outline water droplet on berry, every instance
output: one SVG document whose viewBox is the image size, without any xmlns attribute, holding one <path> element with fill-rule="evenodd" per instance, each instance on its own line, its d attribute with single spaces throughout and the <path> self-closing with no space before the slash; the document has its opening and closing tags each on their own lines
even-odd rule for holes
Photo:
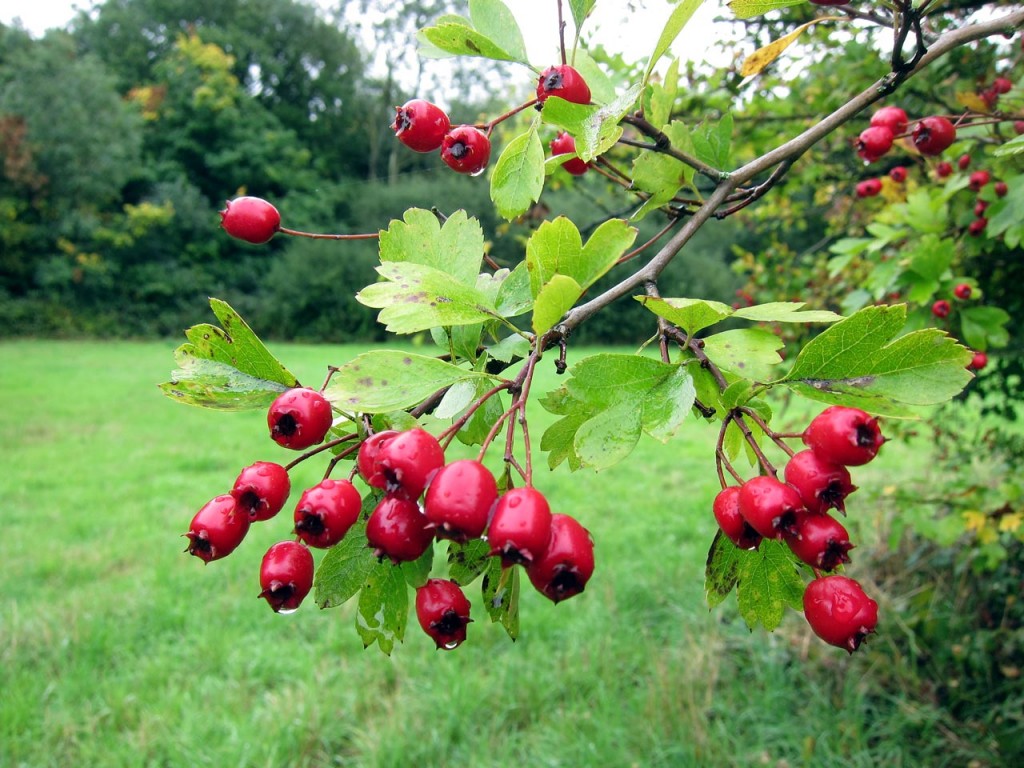
<svg viewBox="0 0 1024 768">
<path fill-rule="evenodd" d="M 483 174 L 486 169 L 486 167 L 481 167 L 480 169 L 469 174 L 469 176 L 473 177 L 477 177 Z"/>
<path fill-rule="evenodd" d="M 282 608 L 275 612 L 279 615 L 287 615 L 295 613 L 298 609 L 298 607 L 293 608 Z"/>
<path fill-rule="evenodd" d="M 457 641 L 450 641 L 443 644 L 443 648 L 446 650 L 452 650 L 459 646 L 460 643 Z"/>
</svg>

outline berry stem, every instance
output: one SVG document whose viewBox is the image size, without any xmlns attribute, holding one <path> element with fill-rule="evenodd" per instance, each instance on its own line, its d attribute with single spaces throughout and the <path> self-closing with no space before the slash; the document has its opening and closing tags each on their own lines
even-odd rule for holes
<svg viewBox="0 0 1024 768">
<path fill-rule="evenodd" d="M 537 98 L 533 98 L 522 104 L 498 116 L 486 123 L 473 126 L 485 131 L 489 135 L 495 126 L 517 114 L 531 107 L 537 103 Z"/>
<path fill-rule="evenodd" d="M 510 388 L 513 382 L 503 381 L 481 396 L 469 406 L 465 412 L 437 437 L 443 448 L 447 448 L 451 441 L 459 430 L 463 427 L 478 409 L 488 400 L 502 391 Z"/>
<path fill-rule="evenodd" d="M 323 443 L 299 456 L 285 466 L 286 471 L 290 471 L 294 467 L 311 457 L 324 451 L 332 448 L 342 443 L 359 438 L 358 433 L 350 433 Z"/>
<path fill-rule="evenodd" d="M 342 240 L 355 240 L 378 239 L 380 233 L 350 234 L 339 234 L 311 233 L 282 227 L 278 231 L 283 234 L 311 239 Z"/>
<path fill-rule="evenodd" d="M 751 419 L 767 436 L 789 456 L 792 457 L 795 453 L 784 441 L 779 433 L 774 432 L 762 418 L 752 409 L 748 407 L 744 407 L 740 409 L 746 417 Z"/>
</svg>

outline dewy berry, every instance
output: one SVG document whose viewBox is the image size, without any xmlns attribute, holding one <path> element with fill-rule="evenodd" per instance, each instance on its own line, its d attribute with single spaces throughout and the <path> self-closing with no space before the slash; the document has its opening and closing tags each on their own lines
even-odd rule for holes
<svg viewBox="0 0 1024 768">
<path fill-rule="evenodd" d="M 574 137 L 570 133 L 561 132 L 550 144 L 550 148 L 553 156 L 564 154 L 575 154 L 576 148 Z M 589 168 L 588 164 L 578 157 L 574 157 L 569 159 L 562 163 L 562 167 L 569 173 L 576 176 L 584 175 Z"/>
<path fill-rule="evenodd" d="M 320 393 L 308 388 L 294 388 L 286 391 L 276 398 L 269 409 L 267 419 L 272 439 L 281 446 L 296 450 L 302 450 L 318 444 L 323 441 L 333 422 L 333 412 L 330 404 Z"/>
<path fill-rule="evenodd" d="M 912 134 L 912 141 L 921 154 L 932 156 L 939 154 L 952 145 L 956 138 L 956 129 L 952 122 L 941 116 L 925 117 L 916 125 Z"/>
<path fill-rule="evenodd" d="M 870 163 L 882 157 L 891 149 L 894 139 L 894 133 L 886 126 L 872 126 L 862 131 L 856 143 L 856 151 L 859 157 Z"/>
<path fill-rule="evenodd" d="M 865 637 L 875 631 L 878 615 L 878 604 L 866 595 L 858 582 L 842 575 L 834 575 L 813 580 L 808 586 L 803 597 L 805 616 L 813 631 L 827 643 L 845 649 L 851 654 L 858 648 Z"/>
<path fill-rule="evenodd" d="M 444 464 L 444 452 L 437 440 L 423 429 L 415 428 L 398 434 L 382 443 L 379 449 L 374 466 L 374 475 L 378 471 L 385 476 L 385 487 L 388 493 L 407 499 L 417 499 L 422 493 L 433 476 Z"/>
<path fill-rule="evenodd" d="M 870 118 L 870 125 L 874 127 L 879 126 L 888 128 L 893 134 L 897 136 L 905 132 L 908 126 L 908 118 L 906 112 L 901 108 L 893 106 L 885 106 L 876 111 Z"/>
<path fill-rule="evenodd" d="M 453 581 L 440 579 L 430 579 L 416 591 L 415 605 L 418 622 L 425 633 L 433 639 L 439 649 L 452 650 L 466 640 L 467 626 L 471 621 L 470 614 L 471 605 L 460 586 Z"/>
<path fill-rule="evenodd" d="M 580 104 L 589 104 L 591 100 L 591 92 L 583 77 L 571 66 L 564 64 L 549 67 L 539 76 L 536 92 L 538 102 L 543 103 L 550 96 L 556 96 L 570 102 Z"/>
<path fill-rule="evenodd" d="M 216 497 L 203 506 L 192 519 L 189 530 L 185 535 L 189 540 L 187 552 L 207 562 L 220 559 L 228 555 L 237 548 L 244 538 L 250 526 L 250 518 L 248 512 L 237 507 L 235 500 L 231 495 L 225 494 Z"/>
<path fill-rule="evenodd" d="M 430 102 L 420 99 L 412 99 L 401 107 L 396 107 L 396 116 L 392 126 L 398 139 L 409 148 L 417 152 L 430 152 L 440 149 L 445 135 L 450 131 L 450 120 L 445 111 Z"/>
<path fill-rule="evenodd" d="M 951 307 L 950 302 L 944 299 L 941 299 L 934 302 L 931 309 L 933 315 L 939 319 L 943 319 L 948 317 L 951 311 Z"/>
<path fill-rule="evenodd" d="M 303 544 L 293 541 L 283 541 L 271 546 L 262 559 L 260 570 L 260 585 L 262 590 L 258 597 L 266 599 L 273 610 L 278 613 L 291 613 L 297 609 L 312 588 L 314 580 L 314 562 L 312 554 Z"/>
<path fill-rule="evenodd" d="M 232 237 L 254 244 L 262 244 L 268 242 L 280 229 L 281 218 L 277 209 L 270 203 L 260 198 L 244 196 L 226 202 L 226 208 L 220 212 L 222 228 Z"/>
<path fill-rule="evenodd" d="M 527 566 L 527 575 L 536 589 L 555 603 L 562 601 L 582 592 L 593 573 L 595 565 L 593 539 L 587 530 L 572 516 L 561 514 L 554 514 L 551 519 L 549 544 L 543 554 Z"/>
<path fill-rule="evenodd" d="M 434 537 L 433 532 L 415 501 L 387 495 L 378 505 L 367 521 L 366 533 L 368 544 L 374 551 L 374 555 L 379 559 L 388 558 L 396 564 L 418 559 L 430 546 Z"/>
<path fill-rule="evenodd" d="M 472 175 L 480 174 L 488 164 L 491 150 L 491 142 L 487 135 L 482 131 L 472 126 L 462 125 L 453 129 L 444 136 L 441 146 L 441 157 L 444 163 L 457 172 Z"/>
<path fill-rule="evenodd" d="M 546 550 L 550 539 L 552 515 L 546 498 L 538 491 L 529 487 L 511 489 L 498 499 L 487 533 L 487 540 L 491 548 L 490 555 L 500 555 L 503 567 L 509 567 L 516 564 L 528 565 L 541 557 Z"/>
<path fill-rule="evenodd" d="M 757 549 L 763 537 L 753 529 L 742 516 L 739 510 L 739 496 L 740 488 L 736 486 L 730 486 L 717 493 L 713 503 L 713 514 L 723 534 L 733 542 L 738 548 L 746 550 Z"/>
<path fill-rule="evenodd" d="M 287 470 L 281 465 L 271 462 L 259 461 L 243 469 L 237 478 L 230 492 L 240 509 L 245 510 L 253 521 L 265 521 L 275 516 L 283 507 L 290 493 L 290 480 Z"/>
<path fill-rule="evenodd" d="M 400 433 L 394 430 L 383 430 L 368 437 L 361 443 L 357 457 L 357 468 L 360 475 L 368 485 L 375 488 L 384 489 L 387 484 L 387 479 L 378 461 L 380 450 L 386 442 Z"/>
<path fill-rule="evenodd" d="M 361 511 L 362 500 L 359 493 L 349 480 L 335 480 L 328 478 L 303 492 L 294 513 L 295 532 L 307 545 L 318 548 L 328 548 L 341 541 L 358 519 Z"/>
<path fill-rule="evenodd" d="M 818 454 L 811 450 L 804 450 L 796 453 L 785 466 L 784 473 L 786 482 L 797 490 L 808 511 L 815 514 L 823 513 L 830 509 L 836 509 L 845 513 L 845 498 L 857 488 L 852 484 L 850 473 L 844 466 L 826 461 Z"/>
<path fill-rule="evenodd" d="M 740 513 L 753 529 L 764 538 L 779 539 L 795 534 L 807 513 L 799 493 L 792 487 L 770 476 L 758 476 L 746 481 L 740 488 L 738 503 Z"/>
<path fill-rule="evenodd" d="M 858 466 L 868 463 L 874 458 L 884 441 L 876 418 L 859 409 L 842 406 L 830 406 L 812 420 L 803 434 L 803 442 L 826 461 L 845 466 Z"/>
<path fill-rule="evenodd" d="M 820 570 L 831 571 L 840 565 L 850 561 L 847 553 L 854 547 L 850 542 L 848 533 L 843 525 L 827 514 L 807 515 L 794 535 L 786 537 L 785 541 L 793 553 L 804 562 Z"/>
<path fill-rule="evenodd" d="M 486 528 L 490 513 L 498 495 L 497 484 L 491 472 L 478 461 L 466 459 L 453 462 L 439 469 L 431 481 L 424 500 L 424 514 L 435 530 L 436 537 L 440 539 L 450 539 L 461 542 L 480 537 Z"/>
</svg>

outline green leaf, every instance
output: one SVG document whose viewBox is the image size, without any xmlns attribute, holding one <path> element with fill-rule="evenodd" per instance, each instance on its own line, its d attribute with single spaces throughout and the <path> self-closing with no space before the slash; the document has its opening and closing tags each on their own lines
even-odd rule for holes
<svg viewBox="0 0 1024 768">
<path fill-rule="evenodd" d="M 784 345 L 780 338 L 769 331 L 751 328 L 726 331 L 704 338 L 704 352 L 719 368 L 735 373 L 741 377 L 762 381 L 766 381 L 772 378 L 775 366 L 781 362 L 779 351 Z"/>
<path fill-rule="evenodd" d="M 661 33 L 649 60 L 643 79 L 644 83 L 648 81 L 656 64 L 667 51 L 696 11 L 702 4 L 704 0 L 682 0 L 672 13 Z"/>
<path fill-rule="evenodd" d="M 485 58 L 500 61 L 512 61 L 526 63 L 525 60 L 506 50 L 487 36 L 474 28 L 464 19 L 449 16 L 432 27 L 425 28 L 419 32 L 418 38 L 428 43 L 435 48 L 449 54 Z"/>
<path fill-rule="evenodd" d="M 584 21 L 594 8 L 596 0 L 569 0 L 569 6 L 577 32 L 579 31 Z"/>
<path fill-rule="evenodd" d="M 364 305 L 381 309 L 377 320 L 384 324 L 388 331 L 398 334 L 407 334 L 442 326 L 453 326 L 479 323 L 497 318 L 498 314 L 486 295 L 477 288 L 455 282 L 450 274 L 426 265 L 409 262 L 385 262 L 376 269 L 386 281 L 367 286 L 355 296 Z"/>
<path fill-rule="evenodd" d="M 574 223 L 565 217 L 561 216 L 553 220 L 543 222 L 528 240 L 526 248 L 526 263 L 529 270 L 531 289 L 536 297 L 543 286 L 555 275 L 569 276 L 584 290 L 610 270 L 635 240 L 637 230 L 620 219 L 612 219 L 603 223 L 598 227 L 584 246 L 579 232 Z"/>
<path fill-rule="evenodd" d="M 994 150 L 993 154 L 998 157 L 1014 155 L 1024 152 L 1024 136 L 1017 136 L 998 147 Z"/>
<path fill-rule="evenodd" d="M 727 113 L 716 123 L 703 123 L 698 130 L 690 133 L 697 158 L 714 168 L 721 169 L 727 168 L 730 162 L 733 125 L 733 119 L 731 113 Z"/>
<path fill-rule="evenodd" d="M 654 298 L 647 296 L 635 296 L 634 298 L 643 304 L 647 309 L 678 327 L 691 336 L 703 329 L 731 316 L 734 310 L 726 304 L 716 301 L 682 298 Z"/>
<path fill-rule="evenodd" d="M 964 342 L 972 349 L 980 351 L 985 351 L 993 347 L 1005 347 L 1009 342 L 1009 334 L 1005 326 L 1011 319 L 1009 314 L 999 307 L 976 306 L 961 310 L 960 314 L 961 330 Z"/>
<path fill-rule="evenodd" d="M 714 608 L 725 600 L 736 586 L 739 580 L 740 570 L 745 550 L 741 550 L 719 530 L 715 535 L 708 553 L 705 571 L 705 593 L 707 602 L 710 608 Z"/>
<path fill-rule="evenodd" d="M 503 317 L 510 318 L 523 314 L 531 308 L 533 303 L 533 295 L 531 291 L 529 271 L 525 262 L 521 261 L 502 281 L 494 301 L 497 312 Z"/>
<path fill-rule="evenodd" d="M 1019 175 L 1007 180 L 1008 192 L 1006 196 L 992 205 L 988 226 L 986 228 L 986 236 L 991 238 L 1004 235 L 1007 245 L 1012 248 L 1016 247 L 1024 237 L 1024 183 L 1024 175 Z M 1013 141 L 1024 139 L 1022 135 Z"/>
<path fill-rule="evenodd" d="M 575 452 L 583 464 L 599 471 L 615 465 L 628 456 L 633 450 L 639 440 L 642 428 L 640 411 L 630 402 L 622 402 L 601 412 L 600 417 L 591 418 L 580 425 L 574 437 Z"/>
<path fill-rule="evenodd" d="M 496 558 L 489 555 L 490 547 L 487 542 L 482 539 L 473 539 L 463 543 L 451 541 L 448 549 L 449 579 L 453 581 L 462 587 L 466 587 L 479 577 L 491 566 Z"/>
<path fill-rule="evenodd" d="M 929 405 L 947 401 L 961 391 L 972 377 L 966 369 L 972 353 L 938 329 L 924 329 L 893 339 L 902 329 L 906 320 L 906 305 L 890 306 L 869 306 L 825 330 L 802 349 L 789 373 L 781 382 L 803 396 L 827 403 L 859 407 L 870 412 L 894 416 L 914 415 L 907 405 Z"/>
<path fill-rule="evenodd" d="M 746 19 L 761 15 L 777 9 L 789 7 L 796 5 L 803 4 L 805 0 L 729 0 L 728 5 L 738 19 Z"/>
<path fill-rule="evenodd" d="M 693 186 L 695 171 L 692 167 L 669 155 L 655 152 L 644 152 L 638 156 L 633 165 L 633 183 L 635 188 L 648 193 L 650 197 L 632 218 L 639 219 L 673 199 L 683 186 Z M 678 120 L 662 127 L 662 132 L 669 138 L 674 148 L 687 154 L 694 154 L 693 140 L 686 125 Z"/>
<path fill-rule="evenodd" d="M 515 358 L 523 359 L 527 357 L 531 348 L 531 344 L 530 340 L 517 334 L 512 334 L 505 337 L 495 344 L 492 345 L 487 348 L 488 354 L 494 359 L 506 363 L 511 363 Z"/>
<path fill-rule="evenodd" d="M 534 121 L 527 132 L 515 138 L 505 147 L 496 164 L 490 180 L 490 195 L 499 214 L 505 218 L 510 220 L 526 212 L 539 198 L 544 186 L 544 150 L 537 132 L 537 122 Z"/>
<path fill-rule="evenodd" d="M 514 15 L 501 0 L 469 0 L 470 16 L 473 26 L 516 60 L 522 62 L 527 62 L 527 53 L 522 33 Z"/>
<path fill-rule="evenodd" d="M 585 162 L 589 162 L 615 145 L 624 130 L 619 124 L 626 113 L 630 111 L 642 92 L 642 85 L 638 83 L 629 88 L 605 106 L 581 105 L 571 103 L 555 96 L 546 99 L 541 114 L 543 121 L 561 128 L 575 137 L 577 153 Z"/>
<path fill-rule="evenodd" d="M 644 91 L 644 109 L 647 119 L 654 125 L 664 125 L 669 122 L 674 104 L 678 94 L 678 77 L 679 59 L 673 59 L 662 83 L 649 83 Z"/>
<path fill-rule="evenodd" d="M 771 632 L 781 624 L 786 606 L 802 611 L 802 599 L 805 586 L 793 555 L 782 541 L 763 540 L 757 550 L 740 551 L 737 585 L 737 600 L 740 613 L 749 628 L 753 629 L 759 624 Z"/>
<path fill-rule="evenodd" d="M 407 585 L 401 569 L 387 560 L 375 564 L 367 576 L 359 596 L 356 626 L 365 648 L 376 642 L 383 653 L 390 655 L 396 641 L 403 641 L 408 619 L 409 602 Z"/>
<path fill-rule="evenodd" d="M 583 289 L 573 278 L 560 274 L 556 274 L 543 285 L 535 300 L 532 324 L 535 333 L 539 336 L 550 330 L 575 303 L 582 294 Z"/>
<path fill-rule="evenodd" d="M 361 413 L 386 413 L 405 409 L 418 404 L 437 391 L 465 379 L 490 378 L 485 374 L 465 369 L 435 358 L 393 350 L 379 350 L 362 354 L 338 368 L 323 395 L 342 410 Z"/>
<path fill-rule="evenodd" d="M 738 309 L 733 313 L 733 317 L 760 322 L 801 323 L 832 323 L 843 319 L 841 315 L 825 310 L 804 310 L 805 302 L 772 302 Z"/>
<path fill-rule="evenodd" d="M 493 557 L 484 575 L 482 583 L 482 592 L 484 603 L 492 622 L 501 624 L 513 641 L 517 639 L 519 632 L 520 569 L 515 567 L 502 569 L 500 558 Z"/>
<path fill-rule="evenodd" d="M 403 562 L 398 566 L 407 584 L 411 587 L 415 589 L 424 585 L 428 580 L 433 566 L 434 554 L 434 548 L 432 543 L 427 549 L 417 560 Z"/>
<path fill-rule="evenodd" d="M 341 542 L 328 549 L 315 573 L 314 584 L 314 596 L 316 604 L 322 609 L 339 606 L 355 595 L 363 586 L 376 561 L 372 550 L 368 547 L 365 532 L 365 521 L 379 500 L 379 496 L 370 493 L 363 501 L 361 518 L 349 531 Z"/>
<path fill-rule="evenodd" d="M 469 217 L 464 210 L 458 210 L 451 214 L 443 225 L 431 211 L 413 208 L 406 211 L 401 221 L 392 220 L 388 229 L 381 232 L 379 243 L 380 261 L 385 262 L 410 262 L 427 266 L 451 275 L 457 282 L 467 286 L 475 286 L 481 269 L 484 250 L 484 236 L 478 220 Z"/>
</svg>

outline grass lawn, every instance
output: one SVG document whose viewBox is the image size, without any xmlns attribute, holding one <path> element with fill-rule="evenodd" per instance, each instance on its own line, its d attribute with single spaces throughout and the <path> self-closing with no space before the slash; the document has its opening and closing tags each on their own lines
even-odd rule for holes
<svg viewBox="0 0 1024 768">
<path fill-rule="evenodd" d="M 703 567 L 714 524 L 709 508 L 716 489 L 712 430 L 694 421 L 667 448 L 645 438 L 629 460 L 601 474 L 541 471 L 535 481 L 556 510 L 575 514 L 597 538 L 598 571 L 584 595 L 555 606 L 525 585 L 520 639 L 513 645 L 501 629 L 481 618 L 471 626 L 469 642 L 454 653 L 438 652 L 414 623 L 391 657 L 361 646 L 350 607 L 320 612 L 310 602 L 293 616 L 276 616 L 256 596 L 259 561 L 267 546 L 290 533 L 290 510 L 254 529 L 233 556 L 206 566 L 185 554 L 181 535 L 198 506 L 228 489 L 239 469 L 252 461 L 290 459 L 267 438 L 264 413 L 223 414 L 177 405 L 156 390 L 172 368 L 172 343 L 0 342 L 0 506 L 5 529 L 0 541 L 0 766 L 506 766 L 911 765 L 902 748 L 900 727 L 865 694 L 875 659 L 870 648 L 852 657 L 818 645 L 795 613 L 776 634 L 748 633 L 732 600 L 711 614 L 702 600 Z M 304 382 L 320 384 L 326 364 L 345 362 L 357 348 L 271 345 Z M 313 460 L 293 475 L 293 498 L 322 474 L 324 463 Z M 535 392 L 556 380 L 546 362 Z M 537 410 L 531 431 L 538 440 L 547 414 Z M 468 594 L 476 606 L 481 600 L 475 584 Z M 808 654 L 829 662 L 803 665 Z"/>
</svg>

